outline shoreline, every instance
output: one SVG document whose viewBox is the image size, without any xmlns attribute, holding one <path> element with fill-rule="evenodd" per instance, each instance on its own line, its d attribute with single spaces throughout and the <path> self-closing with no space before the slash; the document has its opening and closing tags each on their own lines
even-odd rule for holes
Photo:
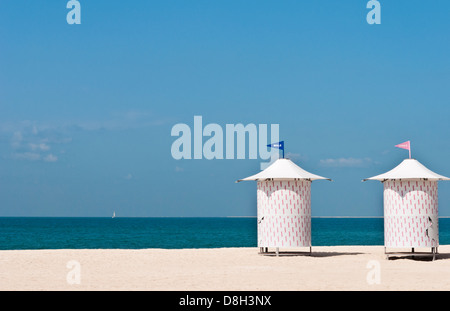
<svg viewBox="0 0 450 311">
<path fill-rule="evenodd" d="M 384 246 L 312 246 L 312 255 L 294 254 L 290 251 L 304 251 L 304 249 L 280 249 L 280 256 L 258 254 L 259 249 L 255 247 L 181 249 L 88 249 L 0 250 L 0 291 L 46 291 L 50 290 L 65 291 L 116 291 L 120 290 L 133 291 L 293 291 L 301 290 L 312 291 L 345 291 L 450 290 L 450 245 L 439 245 L 437 259 L 401 257 L 387 260 L 384 253 Z"/>
</svg>

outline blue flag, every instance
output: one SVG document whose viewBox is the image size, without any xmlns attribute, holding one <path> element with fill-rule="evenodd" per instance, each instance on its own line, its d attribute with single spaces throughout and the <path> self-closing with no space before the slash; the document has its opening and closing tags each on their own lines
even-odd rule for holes
<svg viewBox="0 0 450 311">
<path fill-rule="evenodd" d="M 283 159 L 284 157 L 284 141 L 279 141 L 281 142 L 274 143 L 267 145 L 267 147 L 276 148 L 282 150 L 283 150 Z"/>
<path fill-rule="evenodd" d="M 284 150 L 284 141 L 280 141 L 280 142 L 267 145 L 267 147 L 271 147 L 276 148 L 283 150 Z"/>
</svg>

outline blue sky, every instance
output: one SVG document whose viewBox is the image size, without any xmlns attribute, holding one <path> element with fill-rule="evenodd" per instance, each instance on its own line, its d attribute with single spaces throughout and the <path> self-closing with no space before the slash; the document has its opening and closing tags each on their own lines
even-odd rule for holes
<svg viewBox="0 0 450 311">
<path fill-rule="evenodd" d="M 94 1 L 81 0 L 81 25 L 67 25 L 67 1 L 1 1 L 0 11 L 0 216 L 110 216 L 114 210 L 117 216 L 256 216 L 256 186 L 253 182 L 235 184 L 235 180 L 257 173 L 261 160 L 174 160 L 171 155 L 171 129 L 177 122 L 193 126 L 194 115 L 202 115 L 204 124 L 279 124 L 281 139 L 285 141 L 288 156 L 306 170 L 331 178 L 334 182 L 318 181 L 312 185 L 312 216 L 382 216 L 382 185 L 377 182 L 360 182 L 364 178 L 388 171 L 407 157 L 407 152 L 393 146 L 411 139 L 413 157 L 441 175 L 450 175 L 449 115 L 450 83 L 450 3 L 446 1 L 381 1 L 381 25 L 368 25 L 366 1 Z M 450 216 L 450 183 L 440 182 L 439 187 L 440 216 Z"/>
</svg>

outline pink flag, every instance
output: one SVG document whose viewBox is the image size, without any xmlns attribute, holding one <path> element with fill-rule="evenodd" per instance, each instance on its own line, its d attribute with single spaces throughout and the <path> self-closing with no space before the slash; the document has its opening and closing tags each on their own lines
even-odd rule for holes
<svg viewBox="0 0 450 311">
<path fill-rule="evenodd" d="M 410 141 L 409 141 L 402 143 L 395 146 L 396 147 L 404 149 L 409 150 L 409 158 L 411 158 L 411 150 Z"/>
</svg>

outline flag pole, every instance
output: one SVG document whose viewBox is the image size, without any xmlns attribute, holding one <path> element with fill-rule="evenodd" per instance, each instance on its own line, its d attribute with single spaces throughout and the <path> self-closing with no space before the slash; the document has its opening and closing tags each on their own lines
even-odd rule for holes
<svg viewBox="0 0 450 311">
<path fill-rule="evenodd" d="M 268 144 L 267 147 L 281 149 L 283 150 L 282 157 L 283 159 L 284 157 L 284 141 L 281 141 L 277 143 Z M 279 152 L 278 155 L 279 157 Z"/>
</svg>

